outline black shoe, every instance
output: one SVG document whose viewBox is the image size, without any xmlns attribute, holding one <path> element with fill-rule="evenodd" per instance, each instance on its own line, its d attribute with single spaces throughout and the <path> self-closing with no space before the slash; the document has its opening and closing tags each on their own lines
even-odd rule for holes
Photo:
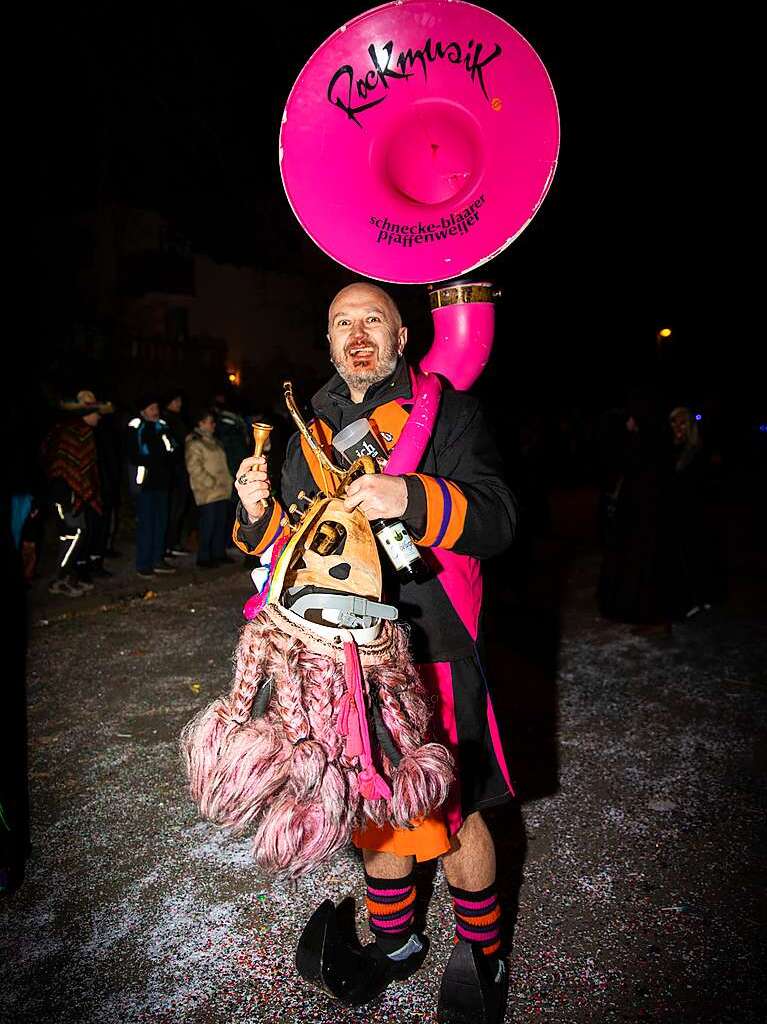
<svg viewBox="0 0 767 1024">
<path fill-rule="evenodd" d="M 137 569 L 136 574 L 144 578 L 150 578 L 154 576 L 154 571 L 151 569 Z"/>
<path fill-rule="evenodd" d="M 217 567 L 217 562 L 210 560 L 199 560 L 195 563 L 197 568 L 206 569 L 213 569 Z"/>
<path fill-rule="evenodd" d="M 114 573 L 105 569 L 103 565 L 97 565 L 99 566 L 92 567 L 90 571 L 91 576 L 98 579 L 104 579 L 113 577 Z"/>
<path fill-rule="evenodd" d="M 217 557 L 215 560 L 217 564 L 223 565 L 224 564 L 236 564 L 237 559 L 232 558 L 225 554 L 225 555 Z"/>
<path fill-rule="evenodd" d="M 504 1016 L 508 992 L 508 978 L 505 960 L 486 957 L 479 948 L 467 942 L 459 941 L 454 948 L 443 976 L 440 989 L 437 1018 L 439 1024 L 501 1024 Z"/>
<path fill-rule="evenodd" d="M 302 977 L 346 1005 L 356 1006 L 368 1003 L 382 993 L 391 982 L 404 980 L 412 975 L 422 964 L 428 952 L 429 944 L 425 936 L 418 936 L 422 949 L 401 961 L 391 960 L 374 942 L 362 948 L 355 948 L 343 939 L 339 931 L 335 905 L 329 900 L 325 900 L 311 917 L 300 938 L 296 953 L 296 968 Z"/>
<path fill-rule="evenodd" d="M 175 574 L 177 571 L 173 566 L 163 560 L 161 560 L 153 569 L 154 574 L 165 575 Z"/>
</svg>

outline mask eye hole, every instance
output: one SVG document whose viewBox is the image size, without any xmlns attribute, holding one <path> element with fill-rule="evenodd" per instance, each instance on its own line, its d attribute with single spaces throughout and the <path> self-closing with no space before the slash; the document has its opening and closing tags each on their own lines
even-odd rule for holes
<svg viewBox="0 0 767 1024">
<path fill-rule="evenodd" d="M 339 580 L 347 580 L 351 572 L 351 568 L 350 563 L 345 563 L 340 563 L 330 569 L 328 574 L 333 578 Z"/>
<path fill-rule="evenodd" d="M 339 555 L 343 553 L 347 532 L 343 525 L 330 520 L 325 520 L 318 526 L 309 549 L 322 556 Z"/>
</svg>

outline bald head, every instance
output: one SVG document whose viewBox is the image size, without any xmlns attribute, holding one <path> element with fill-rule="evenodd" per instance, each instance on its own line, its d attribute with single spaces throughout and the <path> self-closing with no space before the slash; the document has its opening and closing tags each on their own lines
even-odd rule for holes
<svg viewBox="0 0 767 1024">
<path fill-rule="evenodd" d="M 329 309 L 328 330 L 332 327 L 334 317 L 344 312 L 345 305 L 363 303 L 367 301 L 374 307 L 386 313 L 388 319 L 397 332 L 402 326 L 401 316 L 395 302 L 387 292 L 378 286 L 371 283 L 359 281 L 346 286 L 339 291 L 332 301 Z"/>
<path fill-rule="evenodd" d="M 357 282 L 343 288 L 334 298 L 329 309 L 328 332 L 331 359 L 341 377 L 347 382 L 353 401 L 360 402 L 370 386 L 385 379 L 393 372 L 407 341 L 407 329 L 402 326 L 400 314 L 392 298 L 379 286 L 365 282 Z"/>
</svg>

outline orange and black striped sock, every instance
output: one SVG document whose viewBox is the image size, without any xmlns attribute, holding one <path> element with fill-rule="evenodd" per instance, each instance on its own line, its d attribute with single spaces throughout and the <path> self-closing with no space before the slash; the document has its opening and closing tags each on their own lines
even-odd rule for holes
<svg viewBox="0 0 767 1024">
<path fill-rule="evenodd" d="M 498 956 L 501 947 L 500 934 L 500 919 L 501 915 L 495 885 L 479 891 L 470 891 L 457 888 L 448 886 L 453 901 L 456 923 L 456 939 L 466 941 L 478 945 L 487 957 Z"/>
<path fill-rule="evenodd" d="M 416 896 L 413 872 L 401 879 L 381 879 L 370 876 L 365 872 L 367 886 L 366 901 L 369 918 L 369 926 L 380 949 L 387 954 L 395 952 L 406 944 L 414 930 L 414 908 Z"/>
</svg>

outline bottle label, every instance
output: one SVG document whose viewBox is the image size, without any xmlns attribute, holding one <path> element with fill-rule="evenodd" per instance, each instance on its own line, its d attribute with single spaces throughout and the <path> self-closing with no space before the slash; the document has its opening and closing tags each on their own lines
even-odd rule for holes
<svg viewBox="0 0 767 1024">
<path fill-rule="evenodd" d="M 397 570 L 408 566 L 420 557 L 406 527 L 402 523 L 397 522 L 386 525 L 376 535 L 386 551 L 392 563 Z"/>
</svg>

